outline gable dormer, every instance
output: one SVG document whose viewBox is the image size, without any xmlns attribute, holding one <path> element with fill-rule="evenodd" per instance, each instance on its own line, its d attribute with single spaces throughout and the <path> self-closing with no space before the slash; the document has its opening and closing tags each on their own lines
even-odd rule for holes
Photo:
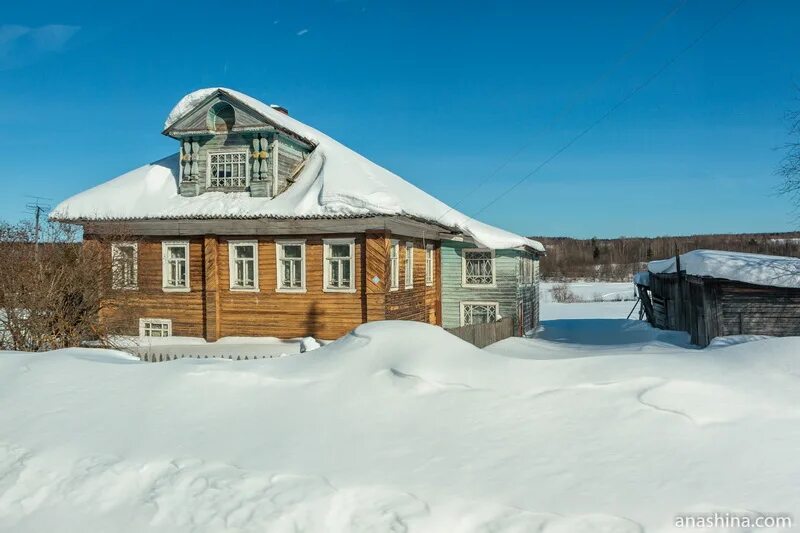
<svg viewBox="0 0 800 533">
<path fill-rule="evenodd" d="M 169 126 L 163 133 L 178 140 L 180 144 L 180 194 L 184 196 L 196 196 L 210 191 L 223 192 L 246 192 L 255 197 L 275 197 L 290 186 L 302 167 L 313 147 L 310 142 L 271 121 L 262 114 L 218 89 Z"/>
</svg>

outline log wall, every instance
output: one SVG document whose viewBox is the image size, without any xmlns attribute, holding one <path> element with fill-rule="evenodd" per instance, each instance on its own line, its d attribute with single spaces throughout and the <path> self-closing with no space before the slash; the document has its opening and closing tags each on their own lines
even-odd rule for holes
<svg viewBox="0 0 800 533">
<path fill-rule="evenodd" d="M 322 339 L 336 339 L 363 322 L 387 319 L 415 320 L 441 325 L 440 266 L 438 242 L 435 242 L 435 280 L 432 286 L 425 286 L 425 250 L 423 240 L 395 235 L 383 230 L 359 234 L 291 235 L 290 240 L 305 240 L 305 292 L 280 292 L 277 288 L 276 242 L 285 236 L 233 237 L 221 236 L 144 238 L 138 239 L 138 288 L 130 294 L 132 302 L 125 317 L 110 312 L 104 319 L 126 321 L 125 333 L 138 335 L 138 318 L 171 319 L 173 335 L 199 337 L 212 341 L 224 336 L 272 336 L 284 338 L 311 336 Z M 354 292 L 328 292 L 323 289 L 324 238 L 354 238 Z M 254 240 L 258 242 L 258 291 L 230 290 L 229 241 Z M 190 292 L 165 292 L 162 288 L 162 241 L 190 241 L 189 271 Z M 400 261 L 401 288 L 395 292 L 389 292 L 388 245 L 391 238 L 414 243 L 414 287 L 404 289 L 404 254 Z M 85 235 L 86 244 L 106 246 L 110 258 L 110 244 L 93 235 Z"/>
<path fill-rule="evenodd" d="M 706 347 L 715 337 L 742 334 L 781 336 L 800 335 L 800 289 L 762 286 L 712 278 L 670 274 L 650 274 L 650 290 L 653 297 L 655 310 L 654 325 L 661 328 L 689 332 L 692 343 Z"/>
<path fill-rule="evenodd" d="M 441 325 L 440 305 L 441 267 L 437 258 L 439 254 L 439 243 L 395 235 L 391 235 L 391 239 L 397 239 L 399 243 L 399 286 L 397 290 L 389 290 L 386 295 L 386 309 L 385 318 L 389 320 L 411 320 Z M 426 244 L 434 244 L 434 279 L 431 286 L 427 286 L 425 282 L 425 253 Z M 412 271 L 413 287 L 405 288 L 406 242 L 413 242 L 412 260 L 413 264 Z M 387 259 L 385 263 L 388 267 L 388 249 L 389 243 L 387 240 L 386 249 Z M 387 280 L 389 273 L 387 269 Z"/>
</svg>

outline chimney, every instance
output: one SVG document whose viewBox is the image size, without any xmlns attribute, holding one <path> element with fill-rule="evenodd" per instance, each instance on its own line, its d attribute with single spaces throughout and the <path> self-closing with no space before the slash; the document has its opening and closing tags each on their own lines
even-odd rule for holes
<svg viewBox="0 0 800 533">
<path fill-rule="evenodd" d="M 276 104 L 270 104 L 271 108 L 288 116 L 289 114 L 288 110 L 284 107 L 280 105 Z"/>
</svg>

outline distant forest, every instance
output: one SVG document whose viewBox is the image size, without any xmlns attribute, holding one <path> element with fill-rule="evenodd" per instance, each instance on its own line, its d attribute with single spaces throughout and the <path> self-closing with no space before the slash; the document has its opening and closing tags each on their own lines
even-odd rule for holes
<svg viewBox="0 0 800 533">
<path fill-rule="evenodd" d="M 551 237 L 531 236 L 545 245 L 548 254 L 540 261 L 540 273 L 544 280 L 585 279 L 611 281 L 628 281 L 635 272 L 645 269 L 647 261 L 675 256 L 676 247 L 682 253 L 697 249 L 712 249 L 800 257 L 800 232 L 782 233 L 734 234 L 718 234 L 683 236 L 667 236 L 650 238 L 638 237 L 622 237 L 611 239 L 577 239 L 566 237 Z"/>
</svg>

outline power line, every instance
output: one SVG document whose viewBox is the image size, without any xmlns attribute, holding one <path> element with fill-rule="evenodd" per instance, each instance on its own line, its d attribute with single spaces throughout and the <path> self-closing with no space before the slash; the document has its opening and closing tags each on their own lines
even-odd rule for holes
<svg viewBox="0 0 800 533">
<path fill-rule="evenodd" d="M 30 198 L 34 198 L 33 202 L 26 204 L 26 210 L 34 215 L 34 243 L 36 259 L 38 262 L 41 225 L 40 220 L 43 212 L 51 208 L 47 205 L 40 204 L 40 201 L 45 200 L 49 200 L 49 198 L 34 196 L 27 196 Z"/>
<path fill-rule="evenodd" d="M 675 14 L 685 5 L 688 0 L 679 0 L 670 11 L 660 18 L 644 35 L 622 54 L 612 66 L 595 79 L 574 94 L 575 97 L 565 103 L 551 120 L 544 126 L 544 131 L 549 131 L 575 108 L 584 102 L 593 89 L 605 81 L 620 67 L 624 64 L 648 43 Z M 512 161 L 528 149 L 534 143 L 532 141 L 524 144 L 508 157 L 476 186 L 465 195 L 439 217 L 440 219 L 463 203 L 468 198 L 496 176 Z"/>
<path fill-rule="evenodd" d="M 554 153 L 539 164 L 530 172 L 478 210 L 472 216 L 476 216 L 510 193 L 583 137 L 629 101 L 656 79 L 682 56 L 693 48 L 704 38 L 743 4 L 747 0 L 740 0 L 733 7 L 718 18 L 691 42 L 666 62 L 657 70 L 597 119 L 571 139 Z"/>
</svg>

